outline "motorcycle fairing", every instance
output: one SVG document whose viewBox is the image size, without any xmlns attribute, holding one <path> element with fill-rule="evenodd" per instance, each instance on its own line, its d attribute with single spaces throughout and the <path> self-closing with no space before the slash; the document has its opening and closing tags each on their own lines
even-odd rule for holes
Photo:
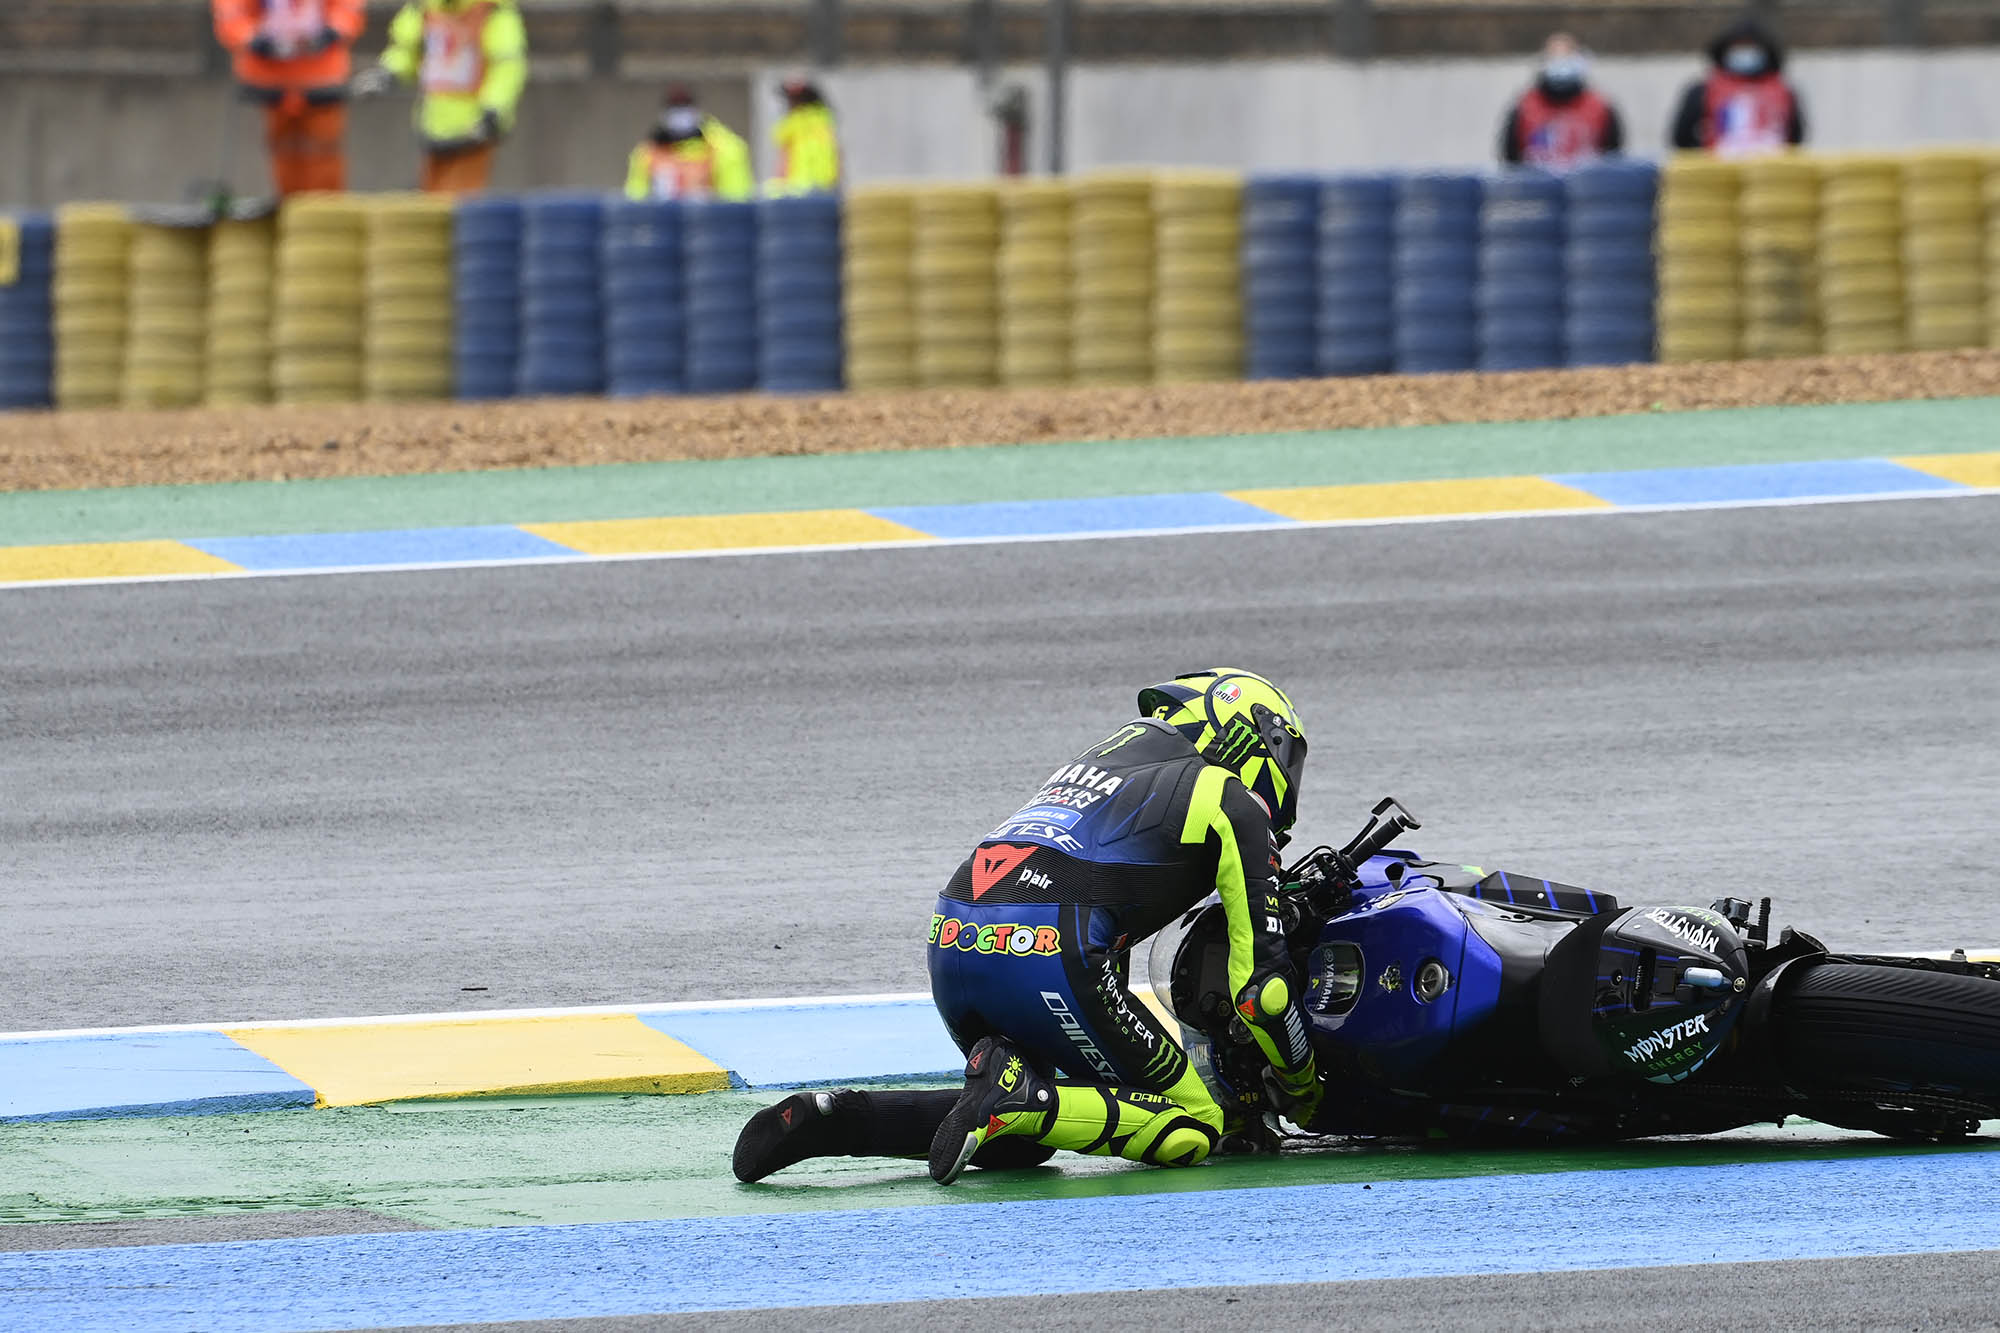
<svg viewBox="0 0 2000 1333">
<path fill-rule="evenodd" d="M 1747 959 L 1742 939 L 1726 919 L 1704 907 L 1637 907 L 1587 920 L 1551 949 L 1541 983 L 1539 1025 L 1546 1050 L 1570 1075 L 1639 1077 L 1654 1083 L 1678 1083 L 1691 1075 L 1721 1048 L 1743 1006 Z M 1720 985 L 1695 985 L 1688 978 L 1689 969 L 1703 969 L 1719 979 Z"/>
<path fill-rule="evenodd" d="M 1396 889 L 1328 922 L 1311 954 L 1306 1008 L 1314 1044 L 1339 1047 L 1378 1076 L 1391 1080 L 1420 1071 L 1451 1039 L 1454 1032 L 1482 1021 L 1499 1001 L 1502 968 L 1498 954 L 1472 930 L 1453 895 L 1435 888 Z M 1425 1000 L 1417 992 L 1418 981 L 1426 962 L 1439 964 L 1446 970 L 1445 986 L 1435 999 Z M 1357 954 L 1360 961 L 1359 992 L 1346 995 Z"/>
</svg>

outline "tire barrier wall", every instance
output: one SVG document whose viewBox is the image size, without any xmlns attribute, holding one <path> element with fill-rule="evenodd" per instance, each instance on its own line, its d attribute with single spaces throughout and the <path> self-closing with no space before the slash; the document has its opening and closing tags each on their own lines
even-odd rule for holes
<svg viewBox="0 0 2000 1333">
<path fill-rule="evenodd" d="M 1900 172 L 1893 158 L 1854 156 L 1823 162 L 1816 238 L 1825 351 L 1836 353 L 1895 352 L 1905 347 L 1905 309 L 1901 254 Z"/>
<path fill-rule="evenodd" d="M 281 403 L 353 402 L 362 396 L 365 329 L 364 285 L 367 200 L 359 196 L 323 194 L 299 196 L 286 204 L 279 216 L 272 341 L 274 398 Z"/>
<path fill-rule="evenodd" d="M 128 323 L 129 263 L 133 224 L 122 205 L 67 205 L 56 213 L 52 291 L 54 370 L 53 395 L 57 407 L 110 407 L 119 403 Z"/>
<path fill-rule="evenodd" d="M 1567 198 L 1561 178 L 1547 172 L 1524 170 L 1487 181 L 1480 203 L 1477 304 L 1477 364 L 1481 370 L 1547 369 L 1565 363 L 1565 244 L 1567 237 Z"/>
<path fill-rule="evenodd" d="M 914 367 L 916 384 L 928 387 L 971 387 L 995 384 L 998 378 L 998 192 L 990 185 L 923 188 L 916 193 L 912 209 L 912 299 L 914 318 Z"/>
<path fill-rule="evenodd" d="M 855 190 L 844 199 L 841 274 L 846 382 L 855 390 L 892 390 L 912 387 L 916 383 L 913 257 L 914 233 L 914 190 L 894 187 L 868 187 Z"/>
<path fill-rule="evenodd" d="M 1156 240 L 1152 344 L 1153 373 L 1157 382 L 1236 380 L 1244 376 L 1242 240 L 1243 187 L 1241 177 L 1223 173 L 1177 174 L 1162 177 L 1152 190 Z"/>
<path fill-rule="evenodd" d="M 1244 184 L 1242 220 L 1242 264 L 1246 377 L 1255 380 L 1311 377 L 1317 369 L 1317 341 L 1319 238 L 1322 183 L 1318 178 L 1304 175 L 1254 177 Z"/>
<path fill-rule="evenodd" d="M 455 394 L 462 399 L 495 399 L 513 396 L 517 390 L 521 318 L 520 252 L 524 223 L 520 200 L 490 196 L 461 202 L 454 211 L 452 269 L 454 328 L 453 359 Z"/>
<path fill-rule="evenodd" d="M 1071 200 L 1069 189 L 1060 181 L 1032 180 L 1008 183 L 998 195 L 1000 223 L 998 256 L 999 382 L 1010 386 L 1049 386 L 1069 383 L 1072 375 L 1071 334 L 1073 303 Z"/>
<path fill-rule="evenodd" d="M 1385 175 L 1349 175 L 1328 179 L 1321 192 L 1317 233 L 1316 370 L 1319 375 L 1340 376 L 1388 373 L 1396 367 L 1395 255 L 1396 181 Z"/>
<path fill-rule="evenodd" d="M 1814 355 L 1823 345 L 1819 295 L 1817 228 L 1819 212 L 1819 171 L 1808 158 L 1784 156 L 1746 162 L 1738 198 L 1742 295 L 1742 346 L 1744 355 L 1755 358 Z"/>
<path fill-rule="evenodd" d="M 603 290 L 606 391 L 617 396 L 681 393 L 686 389 L 687 300 L 685 273 L 685 208 L 678 200 L 620 200 L 606 205 L 599 266 Z"/>
<path fill-rule="evenodd" d="M 606 200 L 595 194 L 548 194 L 524 200 L 521 252 L 521 329 L 517 373 L 519 393 L 529 396 L 595 394 L 604 389 L 604 306 L 599 258 Z"/>
<path fill-rule="evenodd" d="M 1986 219 L 1983 191 L 1988 161 L 1976 153 L 1937 151 L 1906 156 L 1901 163 L 1902 258 L 1906 284 L 1906 329 L 1911 350 L 1942 350 L 1984 343 L 1988 334 L 1985 251 Z"/>
<path fill-rule="evenodd" d="M 756 387 L 759 361 L 757 296 L 758 206 L 748 201 L 710 201 L 689 202 L 684 217 L 683 260 L 687 286 L 687 391 L 706 394 L 744 391 Z"/>
<path fill-rule="evenodd" d="M 1578 170 L 1565 178 L 1564 314 L 1564 365 L 1575 366 L 1628 364 L 1653 360 L 1656 341 L 1654 321 L 1656 286 L 1652 252 L 1659 171 L 1650 162 L 1605 162 Z"/>
<path fill-rule="evenodd" d="M 186 406 L 201 400 L 204 379 L 208 251 L 208 227 L 181 225 L 168 218 L 148 218 L 137 222 L 132 233 L 128 287 L 129 319 L 119 398 L 123 406 L 136 408 Z"/>
<path fill-rule="evenodd" d="M 1406 374 L 1474 369 L 1478 359 L 1477 290 L 1481 258 L 1480 223 L 1484 182 L 1478 176 L 1422 173 L 1396 181 L 1392 270 L 1396 287 L 1393 296 L 1395 370 Z"/>
<path fill-rule="evenodd" d="M 1153 306 L 1157 280 L 1153 176 L 1144 172 L 1107 172 L 1080 177 L 1071 185 L 1071 345 L 1074 383 L 1098 385 L 1139 384 L 1153 380 Z"/>
<path fill-rule="evenodd" d="M 842 388 L 841 208 L 839 199 L 829 193 L 767 199 L 758 205 L 755 305 L 757 314 L 757 387 L 774 392 L 828 392 Z"/>
<path fill-rule="evenodd" d="M 53 222 L 45 213 L 9 218 L 0 216 L 0 410 L 45 407 L 52 405 L 54 360 L 52 279 L 54 270 L 55 231 Z"/>
<path fill-rule="evenodd" d="M 150 406 L 514 396 L 1107 384 L 1595 365 L 2000 346 L 2000 148 L 1936 149 L 1893 154 L 1789 154 L 1734 162 L 1681 154 L 1661 165 L 1613 159 L 1569 173 L 1310 175 L 1103 171 L 1063 180 L 863 187 L 849 194 L 743 202 L 633 202 L 572 192 L 473 198 L 450 205 L 409 196 L 298 195 L 271 218 L 190 219 L 184 212 L 86 204 L 0 222 L 0 408 Z"/>
<path fill-rule="evenodd" d="M 363 382 L 365 398 L 376 403 L 449 398 L 454 386 L 454 288 L 452 280 L 453 213 L 448 202 L 434 195 L 406 195 L 382 199 L 368 211 L 365 224 L 366 307 L 364 321 Z"/>
<path fill-rule="evenodd" d="M 201 401 L 214 407 L 268 403 L 272 395 L 272 323 L 275 306 L 274 275 L 277 225 L 272 217 L 227 219 L 214 224 L 208 238 L 209 261 L 205 340 L 205 374 Z"/>
</svg>

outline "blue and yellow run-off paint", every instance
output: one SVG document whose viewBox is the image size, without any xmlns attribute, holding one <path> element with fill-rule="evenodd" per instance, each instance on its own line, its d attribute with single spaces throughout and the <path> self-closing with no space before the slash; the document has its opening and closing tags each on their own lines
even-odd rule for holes
<svg viewBox="0 0 2000 1333">
<path fill-rule="evenodd" d="M 2000 451 L 1865 459 L 1373 483 L 1126 496 L 551 522 L 241 537 L 0 546 L 0 587 L 62 581 L 280 574 L 322 571 L 693 555 L 833 547 L 1017 540 L 1519 514 L 1769 503 L 1981 491 L 2000 488 Z"/>
</svg>

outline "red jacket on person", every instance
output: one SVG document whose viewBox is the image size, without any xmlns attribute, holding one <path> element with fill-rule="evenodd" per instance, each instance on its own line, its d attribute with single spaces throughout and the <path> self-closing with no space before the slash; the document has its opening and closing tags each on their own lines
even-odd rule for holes
<svg viewBox="0 0 2000 1333">
<path fill-rule="evenodd" d="M 1503 137 L 1502 156 L 1505 161 L 1556 170 L 1566 170 L 1605 153 L 1622 149 L 1622 128 L 1611 104 L 1588 87 L 1567 98 L 1552 98 L 1538 85 L 1522 96 L 1510 116 Z"/>
</svg>

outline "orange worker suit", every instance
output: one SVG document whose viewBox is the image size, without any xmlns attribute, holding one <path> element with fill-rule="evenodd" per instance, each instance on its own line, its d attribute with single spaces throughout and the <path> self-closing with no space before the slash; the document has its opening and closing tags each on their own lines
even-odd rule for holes
<svg viewBox="0 0 2000 1333">
<path fill-rule="evenodd" d="M 347 179 L 344 146 L 346 86 L 350 68 L 350 48 L 364 24 L 364 0 L 212 0 L 214 28 L 219 42 L 232 54 L 235 78 L 264 108 L 267 147 L 275 186 L 282 196 L 308 190 L 342 190 Z M 328 29 L 335 39 L 321 45 Z"/>
</svg>

